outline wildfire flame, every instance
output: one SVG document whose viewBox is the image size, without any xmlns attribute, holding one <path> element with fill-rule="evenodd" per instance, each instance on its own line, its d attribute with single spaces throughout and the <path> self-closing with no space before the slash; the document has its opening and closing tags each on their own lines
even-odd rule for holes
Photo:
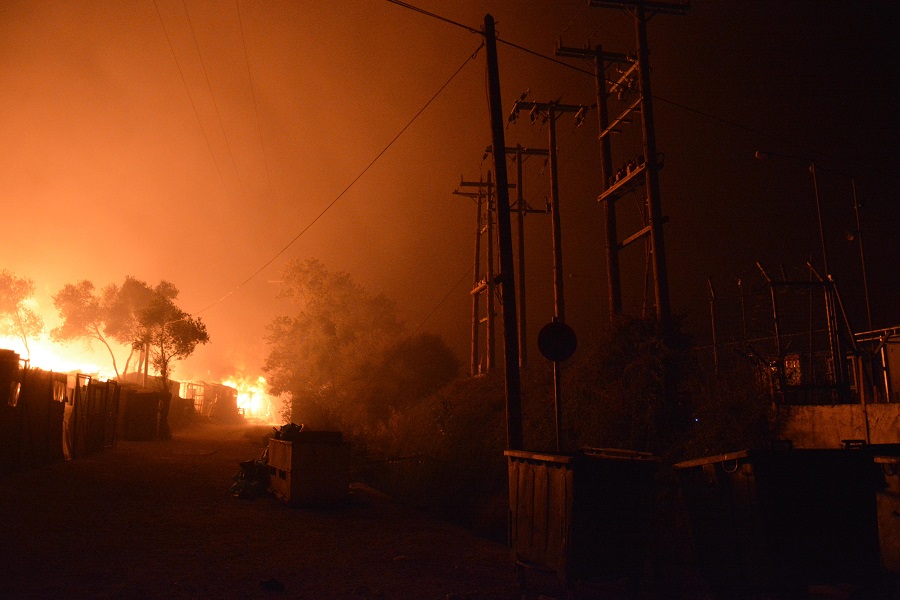
<svg viewBox="0 0 900 600">
<path fill-rule="evenodd" d="M 237 402 L 238 408 L 242 409 L 246 418 L 270 422 L 275 422 L 278 418 L 278 408 L 276 400 L 266 392 L 267 386 L 265 378 L 261 376 L 254 379 L 243 376 L 235 375 L 222 382 L 223 384 L 234 388 L 238 390 Z"/>
<path fill-rule="evenodd" d="M 77 372 L 85 374 L 95 375 L 102 379 L 116 379 L 116 374 L 112 368 L 98 365 L 92 351 L 76 348 L 72 348 L 55 343 L 45 336 L 34 339 L 29 339 L 27 351 L 21 339 L 7 336 L 0 336 L 0 348 L 12 350 L 18 353 L 21 359 L 29 359 L 30 367 L 51 371 L 64 373 Z"/>
<path fill-rule="evenodd" d="M 110 358 L 104 349 L 93 348 L 82 343 L 62 344 L 51 339 L 48 333 L 51 327 L 49 322 L 54 320 L 52 315 L 44 314 L 43 316 L 48 325 L 40 336 L 29 337 L 27 349 L 21 338 L 7 335 L 0 335 L 0 349 L 11 350 L 19 354 L 21 360 L 28 360 L 28 366 L 58 373 L 79 373 L 93 376 L 101 380 L 113 380 L 118 377 L 111 365 Z M 237 406 L 247 419 L 269 423 L 275 423 L 279 420 L 280 404 L 279 399 L 268 394 L 265 377 L 254 377 L 241 374 L 231 376 L 221 384 L 237 389 Z M 25 302 L 28 307 L 40 313 L 39 303 L 33 298 L 28 298 Z"/>
<path fill-rule="evenodd" d="M 72 347 L 55 343 L 45 335 L 38 338 L 29 339 L 27 351 L 21 339 L 8 336 L 0 336 L 0 349 L 7 349 L 18 353 L 22 360 L 29 359 L 29 367 L 62 373 L 70 373 L 75 372 L 92 375 L 102 380 L 116 380 L 116 372 L 110 367 L 97 364 L 103 360 L 104 356 L 94 356 L 94 351 L 81 347 Z M 279 404 L 278 400 L 266 393 L 267 386 L 265 378 L 260 376 L 255 378 L 241 375 L 233 375 L 221 383 L 237 390 L 237 404 L 247 419 L 274 423 L 278 420 Z"/>
</svg>

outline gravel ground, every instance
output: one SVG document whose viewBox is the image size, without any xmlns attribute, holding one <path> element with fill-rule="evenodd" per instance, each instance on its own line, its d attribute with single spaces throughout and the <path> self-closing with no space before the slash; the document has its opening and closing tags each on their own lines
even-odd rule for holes
<svg viewBox="0 0 900 600">
<path fill-rule="evenodd" d="M 177 432 L 170 441 L 122 442 L 113 450 L 0 478 L 0 598 L 164 598 L 439 599 L 522 599 L 507 546 L 477 537 L 467 530 L 442 522 L 363 490 L 353 494 L 346 505 L 326 510 L 292 509 L 266 494 L 249 500 L 234 497 L 228 489 L 241 461 L 257 458 L 263 449 L 261 429 L 207 425 Z M 556 585 L 545 580 L 538 585 Z"/>
</svg>

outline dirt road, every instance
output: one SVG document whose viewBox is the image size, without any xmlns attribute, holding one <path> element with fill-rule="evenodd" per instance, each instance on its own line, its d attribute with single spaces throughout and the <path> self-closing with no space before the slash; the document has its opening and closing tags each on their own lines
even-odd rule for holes
<svg viewBox="0 0 900 600">
<path fill-rule="evenodd" d="M 0 598 L 163 598 L 438 599 L 521 599 L 507 547 L 369 494 L 358 494 L 345 506 L 329 510 L 290 509 L 268 495 L 245 501 L 229 494 L 229 484 L 241 461 L 258 457 L 262 449 L 262 436 L 242 428 L 208 425 L 175 433 L 172 441 L 120 442 L 115 450 L 0 478 Z"/>
</svg>

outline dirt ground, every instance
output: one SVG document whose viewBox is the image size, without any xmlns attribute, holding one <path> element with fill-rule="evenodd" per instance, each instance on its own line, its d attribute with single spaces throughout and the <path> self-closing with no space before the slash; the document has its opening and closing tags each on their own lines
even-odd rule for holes
<svg viewBox="0 0 900 600">
<path fill-rule="evenodd" d="M 525 590 L 519 588 L 510 552 L 505 544 L 481 538 L 468 530 L 431 517 L 364 487 L 355 486 L 348 503 L 328 509 L 292 509 L 266 493 L 249 500 L 235 497 L 229 489 L 240 462 L 258 458 L 264 449 L 264 436 L 271 428 L 206 424 L 174 432 L 172 440 L 145 442 L 119 442 L 114 450 L 0 477 L 0 599 L 231 599 L 284 598 L 314 600 L 548 600 L 566 597 L 566 590 L 553 575 L 529 571 Z M 576 590 L 579 600 L 624 600 L 624 581 L 588 584 L 579 583 Z M 654 597 L 708 600 L 714 597 L 698 582 L 675 578 L 683 585 L 663 586 Z M 824 587 L 801 597 L 833 600 L 866 597 L 833 587 Z"/>
<path fill-rule="evenodd" d="M 0 478 L 0 598 L 159 598 L 438 599 L 522 599 L 508 548 L 365 491 L 353 493 L 347 505 L 326 510 L 292 509 L 267 494 L 250 500 L 233 497 L 228 489 L 241 461 L 257 458 L 263 449 L 262 429 L 207 425 L 176 432 L 170 441 L 120 442 L 114 450 Z M 532 583 L 548 597 L 561 597 L 552 580 L 541 577 Z M 527 591 L 527 598 L 538 598 L 538 592 Z"/>
</svg>

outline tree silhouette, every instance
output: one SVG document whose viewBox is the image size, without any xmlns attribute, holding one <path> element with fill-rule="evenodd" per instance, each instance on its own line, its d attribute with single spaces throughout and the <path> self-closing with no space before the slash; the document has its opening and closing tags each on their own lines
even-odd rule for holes
<svg viewBox="0 0 900 600">
<path fill-rule="evenodd" d="M 28 303 L 34 294 L 34 284 L 31 279 L 18 277 L 4 268 L 0 273 L 0 332 L 20 339 L 25 347 L 27 358 L 30 358 L 29 338 L 40 336 L 44 326 L 42 317 L 29 307 Z"/>
<path fill-rule="evenodd" d="M 87 340 L 89 347 L 92 340 L 96 340 L 102 343 L 109 353 L 117 378 L 125 374 L 120 374 L 115 354 L 110 342 L 117 341 L 108 331 L 109 308 L 118 290 L 114 285 L 108 286 L 101 291 L 97 290 L 92 282 L 84 280 L 76 284 L 67 284 L 52 298 L 63 322 L 51 331 L 51 338 L 58 342 L 63 342 L 81 339 Z"/>
<path fill-rule="evenodd" d="M 109 351 L 117 376 L 125 377 L 135 353 L 139 353 L 138 371 L 151 364 L 160 377 L 163 391 L 168 392 L 173 363 L 191 355 L 198 345 L 209 343 L 209 335 L 201 319 L 192 317 L 175 304 L 179 291 L 172 283 L 164 280 L 153 286 L 132 276 L 127 276 L 121 286 L 109 285 L 98 293 L 93 283 L 86 280 L 76 284 L 67 284 L 53 298 L 64 322 L 51 332 L 56 340 L 88 339 L 101 341 Z M 130 351 L 121 375 L 109 340 L 114 340 L 128 347 Z M 160 436 L 168 437 L 167 419 L 170 398 L 163 403 L 160 412 Z"/>
</svg>

